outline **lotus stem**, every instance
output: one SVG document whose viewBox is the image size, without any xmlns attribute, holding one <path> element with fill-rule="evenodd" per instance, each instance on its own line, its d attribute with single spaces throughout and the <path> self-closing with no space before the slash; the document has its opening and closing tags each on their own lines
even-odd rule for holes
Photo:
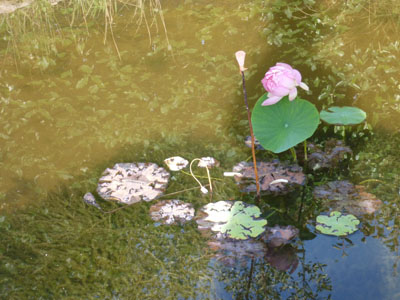
<svg viewBox="0 0 400 300">
<path fill-rule="evenodd" d="M 290 149 L 294 162 L 297 162 L 297 157 L 296 152 L 293 146 L 291 149 L 290 147 Z"/>
<path fill-rule="evenodd" d="M 307 151 L 307 142 L 305 139 L 304 144 L 304 158 L 307 163 L 308 158 Z"/>
<path fill-rule="evenodd" d="M 245 80 L 244 71 L 241 70 L 243 91 L 244 95 L 244 99 L 246 107 L 248 120 L 250 130 L 251 138 L 252 153 L 254 169 L 256 185 L 257 198 L 260 199 L 260 192 L 259 179 L 258 175 L 256 158 L 255 153 L 255 141 L 252 123 L 251 120 L 251 115 L 248 104 L 246 87 L 245 86 Z"/>
<path fill-rule="evenodd" d="M 366 183 L 372 182 L 385 183 L 384 181 L 376 179 L 367 179 L 365 180 L 360 182 L 359 185 L 362 185 Z"/>
<path fill-rule="evenodd" d="M 196 181 L 199 184 L 201 192 L 204 194 L 207 194 L 208 192 L 208 191 L 201 183 L 196 177 L 193 173 L 192 170 L 192 164 L 196 161 L 200 161 L 200 159 L 198 158 L 196 158 L 192 160 L 189 166 L 190 173 L 191 175 Z M 211 183 L 211 179 L 210 179 L 208 170 L 207 168 L 207 173 L 210 184 Z M 211 189 L 212 191 L 212 186 Z"/>
</svg>

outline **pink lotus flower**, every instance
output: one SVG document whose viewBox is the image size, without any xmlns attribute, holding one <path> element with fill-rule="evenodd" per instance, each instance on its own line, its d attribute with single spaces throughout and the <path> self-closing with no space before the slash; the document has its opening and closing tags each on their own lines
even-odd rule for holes
<svg viewBox="0 0 400 300">
<path fill-rule="evenodd" d="M 301 82 L 302 77 L 299 71 L 293 68 L 289 65 L 284 63 L 277 63 L 276 66 L 270 68 L 262 80 L 262 84 L 268 93 L 268 98 L 262 104 L 262 106 L 266 106 L 271 105 L 276 103 L 284 97 L 288 95 L 290 101 L 294 100 L 297 95 L 297 86 L 299 86 L 303 89 L 307 91 L 309 90 L 308 86 L 305 83 Z"/>
</svg>

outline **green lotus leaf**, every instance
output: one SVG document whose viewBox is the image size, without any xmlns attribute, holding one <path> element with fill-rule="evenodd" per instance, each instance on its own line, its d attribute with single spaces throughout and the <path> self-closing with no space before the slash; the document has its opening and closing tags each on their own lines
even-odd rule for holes
<svg viewBox="0 0 400 300">
<path fill-rule="evenodd" d="M 274 105 L 266 106 L 261 105 L 267 97 L 267 93 L 259 98 L 255 105 L 252 114 L 252 121 L 254 133 L 256 137 L 264 148 L 275 153 L 279 153 L 289 149 L 294 146 L 312 136 L 319 124 L 319 114 L 315 106 L 311 103 L 305 100 L 297 98 L 291 102 L 286 96 Z"/>
<path fill-rule="evenodd" d="M 366 119 L 366 113 L 362 110 L 356 107 L 350 107 L 346 106 L 344 107 L 331 107 L 326 110 L 322 110 L 320 113 L 320 118 L 324 121 L 329 124 L 338 125 L 353 125 L 358 124 L 362 122 Z"/>
<path fill-rule="evenodd" d="M 327 235 L 344 236 L 351 234 L 358 230 L 357 225 L 361 222 L 353 215 L 349 214 L 345 215 L 337 211 L 332 211 L 329 216 L 323 215 L 318 216 L 316 220 L 317 224 L 316 229 L 322 233 Z"/>
<path fill-rule="evenodd" d="M 207 215 L 203 220 L 196 220 L 202 228 L 207 227 L 213 231 L 220 232 L 233 239 L 243 240 L 252 237 L 256 237 L 266 230 L 264 227 L 267 223 L 267 220 L 260 218 L 261 213 L 259 208 L 252 205 L 248 205 L 241 201 L 237 201 L 233 203 L 226 201 L 220 201 L 215 203 L 209 203 L 202 209 Z"/>
</svg>

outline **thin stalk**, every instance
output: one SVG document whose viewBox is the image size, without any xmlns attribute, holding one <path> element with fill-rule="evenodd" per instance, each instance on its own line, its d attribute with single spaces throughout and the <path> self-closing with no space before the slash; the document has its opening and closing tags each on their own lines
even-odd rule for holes
<svg viewBox="0 0 400 300">
<path fill-rule="evenodd" d="M 304 144 L 304 157 L 306 163 L 308 159 L 307 150 L 307 142 L 305 139 Z"/>
<path fill-rule="evenodd" d="M 294 162 L 297 162 L 297 157 L 296 152 L 293 146 L 291 149 L 290 147 L 290 149 Z"/>
<path fill-rule="evenodd" d="M 245 104 L 246 106 L 247 114 L 249 125 L 251 137 L 251 144 L 254 169 L 255 175 L 257 198 L 260 199 L 260 190 L 258 173 L 257 168 L 255 152 L 255 141 L 252 123 L 251 120 L 251 115 L 248 104 L 246 87 L 245 86 L 245 78 L 244 73 L 245 72 L 241 71 L 242 78 L 242 82 L 244 97 Z"/>
</svg>

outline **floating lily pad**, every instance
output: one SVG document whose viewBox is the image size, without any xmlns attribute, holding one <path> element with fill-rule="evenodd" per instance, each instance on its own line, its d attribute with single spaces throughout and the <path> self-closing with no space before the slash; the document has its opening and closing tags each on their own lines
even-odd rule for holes
<svg viewBox="0 0 400 300">
<path fill-rule="evenodd" d="M 265 230 L 264 226 L 267 224 L 267 220 L 260 218 L 261 213 L 259 207 L 252 205 L 248 205 L 241 201 L 232 202 L 230 201 L 220 201 L 215 203 L 210 203 L 204 206 L 201 210 L 201 212 L 197 220 L 199 230 L 210 230 L 215 233 L 217 238 L 228 238 L 242 240 L 259 236 Z"/>
<path fill-rule="evenodd" d="M 178 171 L 185 168 L 188 164 L 188 161 L 185 159 L 179 156 L 173 156 L 175 157 L 171 157 L 164 160 L 164 162 L 168 167 L 171 171 Z"/>
<path fill-rule="evenodd" d="M 285 194 L 293 191 L 296 187 L 304 185 L 306 181 L 306 177 L 302 170 L 302 168 L 297 165 L 287 165 L 279 162 L 279 160 L 275 160 L 271 162 L 257 162 L 257 168 L 260 184 L 261 191 L 265 194 Z M 235 176 L 235 179 L 240 186 L 242 192 L 256 192 L 254 169 L 253 163 L 240 162 L 238 165 L 234 166 L 233 171 L 242 175 L 240 176 Z"/>
<path fill-rule="evenodd" d="M 275 227 L 268 227 L 262 237 L 263 241 L 267 243 L 269 248 L 278 247 L 287 244 L 296 237 L 298 236 L 299 232 L 299 230 L 293 226 L 290 225 L 286 226 L 280 226 L 276 225 Z"/>
<path fill-rule="evenodd" d="M 316 229 L 324 234 L 338 236 L 345 236 L 353 233 L 358 230 L 357 226 L 360 222 L 354 215 L 348 214 L 342 214 L 337 211 L 332 211 L 329 216 L 323 215 L 318 216 L 316 220 L 317 222 Z"/>
<path fill-rule="evenodd" d="M 103 176 L 99 180 L 97 192 L 103 199 L 115 201 L 127 204 L 130 204 L 138 202 L 142 200 L 146 201 L 150 201 L 163 194 L 167 186 L 170 174 L 163 168 L 153 163 L 116 163 L 112 169 L 108 168 L 103 172 Z"/>
<path fill-rule="evenodd" d="M 255 146 L 255 149 L 258 150 L 265 150 L 257 139 L 256 138 L 254 142 Z M 252 147 L 251 138 L 251 136 L 247 136 L 245 139 L 245 145 L 250 148 Z"/>
<path fill-rule="evenodd" d="M 313 194 L 316 199 L 323 201 L 323 206 L 333 210 L 342 211 L 356 215 L 371 214 L 375 212 L 382 205 L 382 201 L 376 198 L 376 196 L 365 191 L 365 187 L 357 185 L 355 186 L 348 181 L 332 181 L 315 188 Z"/>
<path fill-rule="evenodd" d="M 199 162 L 198 165 L 198 167 L 204 168 L 208 167 L 207 168 L 219 167 L 220 166 L 220 162 L 219 161 L 212 157 L 202 157 Z"/>
<path fill-rule="evenodd" d="M 151 218 L 155 221 L 160 221 L 164 224 L 170 225 L 178 223 L 179 224 L 183 224 L 193 219 L 194 217 L 195 211 L 191 203 L 186 203 L 180 200 L 165 200 L 160 202 L 150 207 L 150 214 Z"/>
<path fill-rule="evenodd" d="M 263 94 L 259 99 L 255 105 L 252 114 L 252 122 L 255 136 L 264 148 L 275 153 L 279 153 L 289 149 L 294 146 L 312 136 L 319 124 L 319 115 L 318 111 L 314 105 L 308 101 L 297 98 L 293 101 L 289 101 L 288 97 L 285 97 L 276 104 L 268 106 L 262 106 L 262 104 L 267 98 L 267 94 Z"/>
<path fill-rule="evenodd" d="M 324 152 L 319 146 L 309 142 L 308 147 L 312 153 L 308 155 L 307 165 L 313 170 L 331 168 L 337 167 L 340 162 L 344 159 L 346 153 L 348 154 L 352 154 L 352 150 L 342 141 L 334 139 L 330 139 L 325 143 L 325 147 Z"/>
<path fill-rule="evenodd" d="M 322 110 L 320 113 L 320 118 L 324 121 L 329 124 L 338 125 L 353 125 L 358 124 L 362 122 L 366 119 L 366 113 L 362 110 L 356 107 L 350 107 L 346 106 L 344 107 L 331 107 L 326 110 Z"/>
</svg>

